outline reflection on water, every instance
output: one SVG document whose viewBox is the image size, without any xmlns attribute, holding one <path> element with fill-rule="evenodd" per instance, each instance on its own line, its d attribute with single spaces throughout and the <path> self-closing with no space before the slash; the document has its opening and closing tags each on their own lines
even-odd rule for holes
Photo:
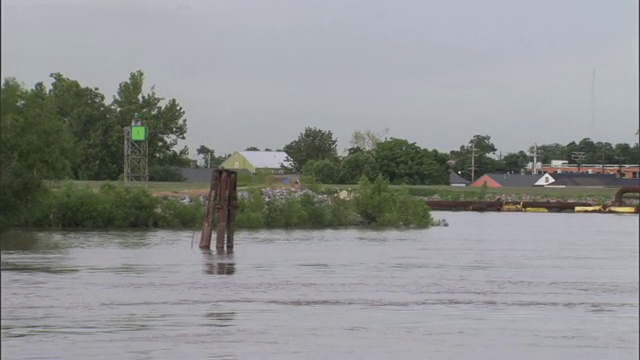
<svg viewBox="0 0 640 360">
<path fill-rule="evenodd" d="M 201 249 L 203 256 L 204 263 L 204 267 L 203 271 L 205 274 L 220 275 L 231 275 L 235 274 L 236 270 L 236 265 L 234 261 L 232 249 L 228 250 L 223 250 L 217 249 L 215 255 L 212 250 L 205 249 Z"/>
<path fill-rule="evenodd" d="M 2 253 L 2 359 L 315 359 L 425 359 L 638 359 L 638 217 L 585 214 L 506 214 L 440 213 L 450 227 L 411 231 L 376 231 L 354 230 L 238 232 L 235 253 L 204 251 L 190 247 L 194 233 L 174 231 L 122 232 L 19 232 L 0 238 Z M 571 232 L 561 231 L 571 224 Z"/>
<path fill-rule="evenodd" d="M 65 248 L 64 244 L 56 240 L 54 237 L 50 238 L 38 234 L 33 232 L 28 232 L 16 231 L 14 232 L 0 234 L 0 251 L 52 251 L 61 250 Z"/>
</svg>

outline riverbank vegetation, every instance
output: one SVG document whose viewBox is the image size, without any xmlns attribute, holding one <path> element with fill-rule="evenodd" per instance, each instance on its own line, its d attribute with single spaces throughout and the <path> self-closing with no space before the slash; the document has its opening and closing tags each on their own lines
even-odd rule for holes
<svg viewBox="0 0 640 360">
<path fill-rule="evenodd" d="M 48 190 L 55 181 L 68 180 L 92 184 L 122 180 L 124 170 L 123 129 L 135 119 L 143 122 L 148 130 L 148 152 L 149 180 L 156 184 L 166 181 L 174 182 L 166 187 L 168 192 L 184 179 L 180 169 L 192 166 L 216 167 L 229 156 L 217 154 L 212 148 L 202 145 L 195 150 L 197 158 L 191 158 L 188 147 L 178 148 L 179 141 L 186 140 L 187 124 L 184 111 L 176 99 L 162 99 L 153 88 L 145 92 L 144 73 L 139 70 L 130 74 L 128 79 L 120 83 L 111 102 L 96 87 L 88 87 L 59 73 L 52 73 L 49 88 L 42 81 L 29 88 L 11 78 L 6 79 L 1 87 L 0 124 L 0 231 L 31 216 L 28 209 L 51 199 Z M 445 152 L 423 146 L 405 139 L 389 137 L 389 129 L 379 133 L 368 130 L 353 132 L 348 149 L 339 152 L 333 131 L 307 126 L 296 139 L 286 144 L 273 144 L 275 149 L 283 148 L 292 160 L 292 167 L 278 170 L 297 173 L 325 184 L 349 184 L 351 188 L 363 177 L 373 184 L 379 177 L 387 181 L 389 190 L 403 189 L 404 195 L 433 196 L 449 199 L 471 199 L 490 196 L 491 191 L 459 193 L 425 186 L 448 185 L 450 170 L 467 177 L 473 157 L 476 174 L 495 172 L 522 172 L 531 158 L 531 153 L 524 150 L 502 156 L 488 135 L 475 135 L 458 149 Z M 537 146 L 540 161 L 547 162 L 551 159 L 571 160 L 571 154 L 578 152 L 584 153 L 583 163 L 596 162 L 637 164 L 640 160 L 639 144 L 614 144 L 585 139 L 563 145 L 555 144 Z M 263 180 L 247 176 L 239 180 L 240 187 L 259 186 Z M 250 144 L 238 144 L 238 149 L 260 150 Z M 382 216 L 379 221 L 392 221 Z M 194 186 L 184 182 L 184 188 Z M 206 191 L 208 182 L 201 186 Z"/>
<path fill-rule="evenodd" d="M 387 181 L 380 177 L 373 183 L 364 178 L 359 182 L 356 193 L 350 201 L 337 196 L 323 195 L 308 191 L 276 197 L 265 197 L 261 187 L 251 187 L 239 193 L 236 227 L 242 229 L 275 228 L 318 228 L 356 226 L 424 228 L 434 224 L 427 205 L 417 197 L 410 195 L 406 189 L 391 189 Z M 98 189 L 66 182 L 52 190 L 44 189 L 38 200 L 29 204 L 11 224 L 17 227 L 42 228 L 199 228 L 202 224 L 204 213 L 204 204 L 198 199 L 185 203 L 177 199 L 163 199 L 154 195 L 146 188 L 104 182 Z"/>
</svg>

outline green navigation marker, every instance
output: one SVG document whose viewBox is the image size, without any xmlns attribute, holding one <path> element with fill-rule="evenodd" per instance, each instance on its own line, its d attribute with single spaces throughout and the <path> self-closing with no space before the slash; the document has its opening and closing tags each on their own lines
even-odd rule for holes
<svg viewBox="0 0 640 360">
<path fill-rule="evenodd" d="M 145 141 L 147 133 L 146 132 L 146 127 L 144 126 L 131 126 L 131 140 L 136 141 Z"/>
</svg>

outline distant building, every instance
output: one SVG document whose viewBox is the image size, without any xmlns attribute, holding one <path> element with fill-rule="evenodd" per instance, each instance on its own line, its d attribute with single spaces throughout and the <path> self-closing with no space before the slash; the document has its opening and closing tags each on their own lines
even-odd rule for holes
<svg viewBox="0 0 640 360">
<path fill-rule="evenodd" d="M 232 170 L 245 170 L 253 174 L 260 173 L 283 174 L 288 172 L 286 168 L 290 168 L 292 163 L 289 157 L 285 152 L 279 151 L 240 151 L 233 154 L 220 165 L 221 168 Z"/>
<path fill-rule="evenodd" d="M 601 188 L 616 188 L 628 186 L 640 186 L 640 179 L 637 178 L 633 179 L 622 178 L 614 174 L 595 174 L 573 173 L 546 173 L 533 185 L 537 186 L 552 187 L 578 187 Z"/>
<path fill-rule="evenodd" d="M 211 182 L 212 173 L 213 169 L 209 168 L 181 168 L 180 171 L 185 182 Z"/>
<path fill-rule="evenodd" d="M 494 173 L 484 174 L 470 185 L 472 187 L 480 187 L 484 186 L 496 188 L 497 187 L 531 187 L 544 175 L 540 174 L 535 175 L 531 174 Z"/>
<path fill-rule="evenodd" d="M 551 160 L 551 164 L 544 164 L 538 163 L 536 166 L 536 170 L 541 173 L 573 173 L 596 174 L 620 174 L 620 177 L 638 179 L 640 172 L 640 166 L 636 164 L 581 164 L 579 168 L 577 164 L 570 164 L 565 160 Z M 533 163 L 529 163 L 527 166 L 527 171 L 533 171 Z"/>
<path fill-rule="evenodd" d="M 451 186 L 468 186 L 472 183 L 468 180 L 463 178 L 453 171 L 449 171 L 449 182 Z"/>
</svg>

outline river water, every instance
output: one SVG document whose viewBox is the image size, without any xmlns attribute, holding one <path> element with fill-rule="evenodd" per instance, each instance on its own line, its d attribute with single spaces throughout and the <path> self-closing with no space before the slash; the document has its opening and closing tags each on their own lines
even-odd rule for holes
<svg viewBox="0 0 640 360">
<path fill-rule="evenodd" d="M 425 230 L 399 231 L 345 230 L 237 232 L 235 254 L 220 255 L 204 252 L 197 248 L 199 234 L 189 231 L 106 232 L 20 232 L 2 238 L 2 330 L 1 359 L 468 359 L 639 359 L 638 215 L 580 214 L 473 213 L 439 212 L 433 216 L 446 219 L 451 226 Z"/>
</svg>

